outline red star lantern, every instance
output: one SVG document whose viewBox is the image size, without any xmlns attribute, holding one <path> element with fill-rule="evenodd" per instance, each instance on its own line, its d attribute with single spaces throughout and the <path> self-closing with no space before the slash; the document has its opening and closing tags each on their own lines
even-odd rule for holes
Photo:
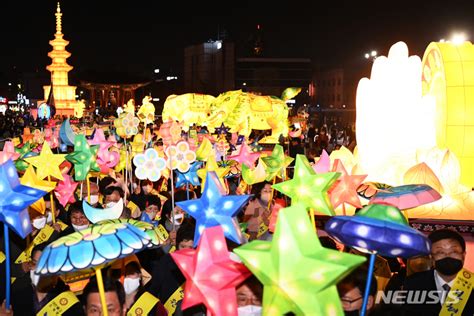
<svg viewBox="0 0 474 316">
<path fill-rule="evenodd" d="M 338 179 L 329 192 L 330 194 L 331 203 L 335 210 L 339 205 L 343 205 L 344 212 L 345 214 L 345 209 L 344 202 L 353 206 L 353 207 L 360 208 L 362 207 L 357 192 L 357 188 L 360 186 L 367 176 L 368 175 L 352 175 L 348 174 L 345 168 L 340 160 L 336 159 L 333 166 L 333 171 L 341 173 L 341 177 Z"/>
<path fill-rule="evenodd" d="M 226 244 L 223 231 L 221 226 L 214 226 L 204 230 L 197 248 L 197 250 L 191 249 L 186 249 L 177 251 L 171 254 L 172 257 L 186 278 L 182 308 L 185 309 L 202 303 L 206 306 L 208 315 L 233 315 L 237 316 L 237 308 L 236 287 L 251 274 L 244 265 L 231 259 Z"/>
</svg>

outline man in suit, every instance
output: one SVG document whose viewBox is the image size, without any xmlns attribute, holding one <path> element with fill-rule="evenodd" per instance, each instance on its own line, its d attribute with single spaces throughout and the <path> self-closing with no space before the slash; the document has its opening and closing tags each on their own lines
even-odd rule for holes
<svg viewBox="0 0 474 316">
<path fill-rule="evenodd" d="M 439 315 L 446 298 L 450 290 L 455 284 L 456 277 L 463 267 L 466 254 L 466 246 L 463 237 L 455 231 L 444 229 L 432 232 L 429 236 L 432 244 L 431 251 L 431 257 L 434 264 L 434 269 L 413 274 L 406 279 L 404 288 L 407 298 L 416 298 L 417 304 L 415 304 L 408 299 L 403 308 L 406 316 L 414 315 L 421 316 Z M 471 291 L 470 296 L 465 295 L 467 302 L 462 312 L 455 315 L 474 315 L 474 291 Z M 472 285 L 473 274 L 467 272 L 462 274 L 469 276 Z M 418 299 L 424 295 L 426 299 Z M 416 292 L 414 291 L 427 291 L 425 292 Z M 451 291 L 450 297 L 454 294 Z"/>
</svg>

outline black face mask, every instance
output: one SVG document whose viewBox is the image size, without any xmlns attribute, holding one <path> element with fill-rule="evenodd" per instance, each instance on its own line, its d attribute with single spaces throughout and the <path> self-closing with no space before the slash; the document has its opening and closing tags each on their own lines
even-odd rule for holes
<svg viewBox="0 0 474 316">
<path fill-rule="evenodd" d="M 445 258 L 435 261 L 435 269 L 441 273 L 445 275 L 453 275 L 457 273 L 461 270 L 463 266 L 463 262 L 461 260 L 450 257 L 445 257 Z"/>
<path fill-rule="evenodd" d="M 352 311 L 344 311 L 344 315 L 347 316 L 359 316 L 360 314 L 359 310 L 354 310 Z"/>
</svg>

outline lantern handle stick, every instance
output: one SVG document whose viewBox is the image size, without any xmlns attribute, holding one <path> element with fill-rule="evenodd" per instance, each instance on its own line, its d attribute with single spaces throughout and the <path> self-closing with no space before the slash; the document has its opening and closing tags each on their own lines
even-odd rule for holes
<svg viewBox="0 0 474 316">
<path fill-rule="evenodd" d="M 96 269 L 97 282 L 99 290 L 100 299 L 102 308 L 102 315 L 104 316 L 108 316 L 108 312 L 107 303 L 105 297 L 105 293 L 103 281 L 102 272 L 100 267 Z"/>
<path fill-rule="evenodd" d="M 368 298 L 369 298 L 371 284 L 373 275 L 376 256 L 377 256 L 375 251 L 371 252 L 369 266 L 364 294 L 363 303 L 360 316 L 365 316 L 367 311 Z"/>
<path fill-rule="evenodd" d="M 5 299 L 6 301 L 5 306 L 8 311 L 10 308 L 10 294 L 11 288 L 10 290 L 11 282 L 10 261 L 10 251 L 9 234 L 9 230 L 8 225 L 4 222 L 4 237 L 5 259 Z"/>
<path fill-rule="evenodd" d="M 52 219 L 53 224 L 56 223 L 55 209 L 55 205 L 53 195 L 53 191 L 55 190 L 51 190 L 50 193 L 50 203 Z M 51 177 L 52 176 L 48 175 L 48 181 L 51 181 Z"/>
</svg>

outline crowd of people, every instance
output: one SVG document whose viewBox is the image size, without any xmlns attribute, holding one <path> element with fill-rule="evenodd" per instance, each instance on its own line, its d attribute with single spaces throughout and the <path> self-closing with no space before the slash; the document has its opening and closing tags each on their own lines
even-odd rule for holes
<svg viewBox="0 0 474 316">
<path fill-rule="evenodd" d="M 105 268 L 103 283 L 109 315 L 177 315 L 206 315 L 204 305 L 182 309 L 180 298 L 177 294 L 186 280 L 170 254 L 174 251 L 194 247 L 195 220 L 179 207 L 176 202 L 199 198 L 201 193 L 199 187 L 179 188 L 171 191 L 171 181 L 162 179 L 158 182 L 132 180 L 131 186 L 126 183 L 121 173 L 112 172 L 102 179 L 90 178 L 90 190 L 76 190 L 76 201 L 63 206 L 54 195 L 45 195 L 45 213 L 29 208 L 29 214 L 33 229 L 28 238 L 22 239 L 10 233 L 12 263 L 11 308 L 7 309 L 4 303 L 0 310 L 0 315 L 101 315 L 102 311 L 98 282 L 95 276 L 84 274 L 82 286 L 78 287 L 65 277 L 56 275 L 44 276 L 35 273 L 37 263 L 45 247 L 58 238 L 89 228 L 92 224 L 85 214 L 82 201 L 86 199 L 93 208 L 110 208 L 119 203 L 124 203 L 120 218 L 146 221 L 163 227 L 168 236 L 160 247 L 146 250 L 116 261 Z M 390 276 L 378 274 L 377 269 L 369 292 L 368 315 L 438 315 L 459 271 L 463 268 L 466 251 L 466 244 L 462 236 L 451 230 L 438 230 L 429 235 L 432 245 L 431 256 L 407 259 L 399 258 L 384 258 L 390 267 Z M 273 191 L 268 181 L 251 185 L 252 198 L 238 216 L 248 240 L 272 240 L 272 233 L 259 229 L 263 226 L 267 228 L 277 203 L 288 204 L 284 197 Z M 355 136 L 350 128 L 338 129 L 323 126 L 317 129 L 313 124 L 309 124 L 306 136 L 290 139 L 287 155 L 306 154 L 310 159 L 319 156 L 323 150 L 330 152 L 341 146 L 354 147 Z M 354 271 L 336 285 L 345 315 L 357 315 L 361 313 L 367 277 L 367 264 Z M 262 315 L 263 285 L 253 274 L 236 288 L 239 315 Z M 409 304 L 380 301 L 380 293 L 399 291 L 434 291 L 441 299 L 432 304 L 421 302 Z M 32 123 L 31 118 L 20 117 L 8 113 L 0 118 L 0 125 L 22 127 Z M 322 246 L 339 251 L 364 254 L 338 243 L 319 230 Z M 462 315 L 474 315 L 474 293 L 467 297 Z M 229 179 L 230 194 L 240 194 L 239 185 Z M 4 285 L 0 285 L 0 300 L 5 298 Z M 4 133 L 4 137 L 13 135 L 17 131 L 8 129 Z M 229 252 L 238 245 L 228 240 Z M 0 269 L 4 270 L 6 262 L 0 262 Z M 1 284 L 6 283 L 5 276 L 1 274 Z"/>
</svg>

